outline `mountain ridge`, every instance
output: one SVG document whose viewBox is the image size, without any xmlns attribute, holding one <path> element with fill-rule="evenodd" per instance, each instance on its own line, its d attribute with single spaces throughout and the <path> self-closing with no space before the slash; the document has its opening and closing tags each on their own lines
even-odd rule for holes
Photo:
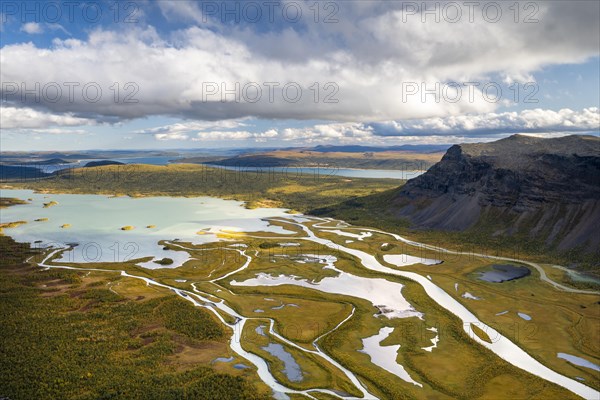
<svg viewBox="0 0 600 400">
<path fill-rule="evenodd" d="M 494 235 L 513 235 L 519 233 L 543 240 L 546 245 L 564 251 L 580 247 L 586 252 L 596 252 L 600 244 L 600 235 L 596 235 L 596 228 L 600 220 L 600 137 L 576 135 L 550 139 L 543 139 L 520 135 L 514 135 L 496 142 L 454 145 L 446 152 L 441 161 L 432 167 L 424 174 L 409 181 L 398 190 L 392 201 L 393 215 L 406 219 L 416 228 L 465 231 L 483 224 L 492 229 Z"/>
</svg>

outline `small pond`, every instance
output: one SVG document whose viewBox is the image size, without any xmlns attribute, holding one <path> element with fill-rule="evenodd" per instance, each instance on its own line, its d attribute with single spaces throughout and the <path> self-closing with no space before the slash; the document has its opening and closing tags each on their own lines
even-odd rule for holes
<svg viewBox="0 0 600 400">
<path fill-rule="evenodd" d="M 575 365 L 591 369 L 596 371 L 600 371 L 600 366 L 593 363 L 583 358 L 568 354 L 564 353 L 557 353 L 557 357 L 565 360 Z"/>
<path fill-rule="evenodd" d="M 283 371 L 289 380 L 293 382 L 298 382 L 302 380 L 303 376 L 300 367 L 294 358 L 290 353 L 286 351 L 282 345 L 277 343 L 270 343 L 266 346 L 262 347 L 262 349 L 281 360 L 284 364 L 284 368 Z"/>
<path fill-rule="evenodd" d="M 531 271 L 527 267 L 508 264 L 494 264 L 484 270 L 479 272 L 479 279 L 487 282 L 500 283 L 504 282 L 518 279 L 522 278 L 531 274 Z"/>
</svg>

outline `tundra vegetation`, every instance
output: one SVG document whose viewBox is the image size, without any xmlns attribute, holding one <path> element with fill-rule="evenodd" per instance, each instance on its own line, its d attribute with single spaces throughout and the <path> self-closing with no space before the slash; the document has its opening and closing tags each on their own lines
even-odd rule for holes
<svg viewBox="0 0 600 400">
<path fill-rule="evenodd" d="M 268 399 L 270 390 L 257 379 L 254 368 L 239 370 L 226 363 L 210 364 L 215 357 L 229 357 L 225 329 L 209 312 L 195 307 L 166 290 L 149 287 L 139 281 L 121 278 L 115 273 L 77 271 L 53 269 L 45 271 L 23 261 L 39 252 L 6 236 L 0 236 L 0 324 L 2 328 L 2 343 L 0 370 L 0 393 L 3 398 L 23 399 L 46 398 L 82 399 L 117 398 L 140 399 L 179 399 L 183 398 L 224 399 Z"/>
<path fill-rule="evenodd" d="M 161 241 L 163 246 L 188 252 L 191 259 L 179 268 L 146 269 L 135 265 L 144 258 L 123 263 L 64 263 L 58 252 L 45 265 L 72 267 L 76 270 L 35 268 L 45 255 L 35 253 L 30 265 L 13 266 L 3 271 L 3 295 L 14 300 L 1 303 L 7 319 L 21 313 L 10 325 L 11 343 L 40 330 L 35 326 L 51 325 L 54 331 L 36 338 L 36 346 L 24 352 L 14 351 L 10 357 L 23 359 L 16 365 L 4 364 L 9 371 L 2 374 L 7 380 L 27 365 L 44 364 L 43 376 L 51 386 L 19 385 L 7 393 L 70 398 L 80 389 L 94 398 L 98 393 L 114 393 L 135 398 L 159 393 L 163 399 L 211 390 L 226 398 L 256 398 L 269 393 L 257 377 L 251 364 L 231 351 L 226 344 L 231 331 L 206 310 L 194 306 L 169 290 L 121 275 L 121 271 L 190 292 L 197 288 L 211 301 L 222 301 L 249 319 L 240 337 L 243 348 L 264 358 L 275 379 L 298 390 L 320 386 L 355 395 L 360 394 L 341 371 L 326 360 L 300 349 L 313 350 L 316 338 L 320 348 L 358 376 L 372 393 L 386 400 L 408 395 L 417 398 L 489 397 L 508 390 L 521 398 L 576 398 L 572 393 L 512 366 L 478 344 L 464 331 L 462 322 L 435 303 L 415 281 L 366 270 L 354 257 L 331 248 L 304 240 L 300 231 L 296 239 L 255 237 L 233 232 L 222 235 L 230 241 L 198 245 Z M 563 292 L 559 303 L 554 287 L 540 281 L 536 274 L 500 284 L 473 279 L 473 272 L 490 263 L 480 257 L 452 257 L 431 250 L 406 248 L 397 244 L 393 252 L 445 260 L 437 265 L 413 264 L 409 268 L 430 278 L 485 321 L 548 366 L 565 375 L 583 377 L 588 385 L 598 388 L 600 383 L 594 371 L 575 366 L 555 357 L 559 350 L 598 362 L 598 296 Z M 254 287 L 231 285 L 262 273 L 292 275 L 315 283 L 338 274 L 321 263 L 302 258 L 302 254 L 334 255 L 339 270 L 367 278 L 382 278 L 403 284 L 402 294 L 416 310 L 424 313 L 423 320 L 412 318 L 390 319 L 376 315 L 379 311 L 367 300 L 294 286 Z M 423 388 L 417 387 L 372 364 L 362 350 L 362 339 L 374 335 L 384 326 L 395 328 L 381 346 L 402 344 L 396 359 Z M 263 350 L 268 343 L 280 344 L 297 362 L 304 376 L 299 382 L 288 379 L 281 359 Z M 343 245 L 372 253 L 383 264 L 382 244 L 391 241 L 387 235 L 375 233 L 370 238 Z M 61 350 L 67 359 L 57 369 L 36 350 L 43 345 Z M 254 255 L 248 267 L 224 279 L 217 279 L 238 270 L 247 260 L 236 245 L 245 244 L 244 253 Z M 8 247 L 17 246 L 19 259 L 29 258 L 32 251 L 5 238 Z M 322 231 L 318 235 L 341 245 L 339 235 Z M 268 332 L 271 319 L 274 332 L 301 347 L 293 347 Z M 432 352 L 423 351 L 437 334 L 440 342 Z M 531 322 L 520 320 L 516 313 L 522 311 L 534 317 Z M 483 300 L 475 301 L 460 297 L 467 290 Z M 235 362 L 211 362 L 217 358 L 234 356 Z M 494 340 L 476 327 L 475 334 L 484 340 Z M 124 380 L 134 374 L 140 377 L 125 385 Z M 272 221 L 292 231 L 293 225 Z M 250 368 L 234 369 L 235 363 L 242 363 Z M 297 246 L 280 246 L 282 239 Z M 68 371 L 78 365 L 77 377 Z M 264 336 L 257 333 L 258 326 L 264 326 Z M 497 315 L 506 308 L 510 314 Z M 427 330 L 436 326 L 438 333 Z M 106 271 L 90 271 L 91 267 Z"/>
<path fill-rule="evenodd" d="M 98 393 L 145 398 L 178 398 L 210 390 L 217 396 L 234 393 L 231 398 L 259 398 L 271 394 L 257 376 L 255 368 L 226 345 L 231 331 L 205 310 L 177 297 L 176 290 L 200 291 L 212 302 L 222 301 L 249 320 L 240 337 L 242 348 L 264 358 L 274 378 L 295 389 L 323 387 L 354 395 L 359 394 L 339 368 L 306 350 L 314 350 L 316 345 L 359 378 L 373 394 L 385 399 L 407 398 L 490 398 L 502 393 L 519 398 L 577 398 L 571 392 L 530 374 L 502 360 L 468 336 L 461 321 L 433 301 L 419 284 L 410 280 L 365 269 L 357 259 L 341 251 L 306 241 L 304 232 L 299 227 L 280 220 L 270 222 L 296 233 L 280 237 L 266 232 L 249 233 L 223 232 L 218 236 L 228 241 L 198 245 L 161 240 L 163 248 L 187 252 L 191 258 L 180 267 L 147 269 L 135 264 L 152 258 L 133 260 L 123 263 L 67 263 L 60 260 L 61 251 L 46 261 L 46 265 L 71 267 L 75 270 L 43 269 L 34 266 L 48 254 L 36 254 L 27 265 L 20 262 L 30 257 L 30 249 L 10 241 L 7 247 L 16 249 L 18 263 L 3 271 L 0 294 L 16 300 L 2 303 L 4 319 L 11 322 L 10 360 L 22 357 L 20 364 L 6 363 L 1 379 L 14 378 L 24 368 L 31 379 L 38 363 L 45 364 L 40 385 L 6 384 L 8 397 L 75 397 L 76 392 L 95 399 Z M 346 243 L 347 237 L 316 229 L 318 236 L 339 245 L 367 252 L 389 267 L 407 269 L 427 277 L 487 323 L 545 365 L 566 376 L 584 378 L 585 384 L 600 390 L 600 377 L 592 370 L 571 364 L 555 356 L 560 351 L 600 363 L 600 303 L 598 294 L 559 292 L 534 269 L 529 276 L 499 284 L 478 280 L 475 273 L 491 261 L 472 252 L 453 254 L 395 241 L 388 234 L 372 231 L 372 236 Z M 330 176 L 317 183 L 304 179 L 263 183 L 260 199 L 255 188 L 213 182 L 203 187 L 192 182 L 205 167 L 184 165 L 163 167 L 144 166 L 141 172 L 157 174 L 153 179 L 135 175 L 126 187 L 107 180 L 85 186 L 85 176 L 76 172 L 21 186 L 64 192 L 142 195 L 211 195 L 233 198 L 255 204 L 270 202 L 304 211 L 318 204 L 333 204 L 372 190 L 384 199 L 386 185 L 397 185 L 397 181 L 350 180 L 346 186 Z M 316 261 L 302 259 L 303 254 L 334 255 L 336 269 L 365 278 L 381 278 L 402 284 L 402 295 L 424 318 L 386 319 L 368 300 L 289 285 L 270 287 L 233 285 L 263 273 L 293 276 L 316 283 L 339 273 Z M 371 363 L 368 355 L 361 352 L 363 339 L 377 334 L 383 326 L 395 329 L 380 345 L 401 345 L 396 359 L 423 388 L 409 384 Z M 371 215 L 350 206 L 342 210 L 359 218 L 346 218 L 356 226 L 379 226 L 416 240 L 429 234 L 414 232 L 401 225 L 386 222 L 385 215 Z M 33 351 L 17 352 L 11 345 L 24 336 L 71 356 L 73 364 L 55 366 L 50 355 Z M 281 360 L 262 349 L 269 343 L 280 344 L 297 361 L 304 375 L 301 381 L 288 380 Z M 401 268 L 384 262 L 385 254 L 403 254 L 444 261 L 436 265 L 416 264 Z M 122 275 L 120 271 L 154 280 L 177 290 L 158 287 Z M 35 337 L 46 324 L 60 331 L 48 338 Z M 485 331 L 474 326 L 473 332 L 484 341 L 494 341 Z M 87 334 L 102 345 L 87 351 Z M 559 276 L 549 264 L 539 265 L 552 278 Z M 437 334 L 439 341 L 431 352 L 423 350 Z M 452 248 L 454 238 L 430 242 Z M 189 185 L 173 185 L 175 175 L 189 180 Z M 211 362 L 218 357 L 232 357 L 234 362 Z M 75 376 L 68 372 L 75 364 L 83 373 Z M 217 312 L 227 323 L 234 322 L 230 315 Z M 519 311 L 532 316 L 530 322 L 520 318 Z M 461 297 L 467 291 L 482 300 Z M 90 330 L 72 330 L 85 322 Z M 247 268 L 239 270 L 247 261 L 247 254 L 252 256 Z M 242 363 L 250 368 L 235 369 L 235 363 Z M 127 385 L 112 373 L 131 380 Z M 265 336 L 255 333 L 263 324 Z M 208 170 L 210 175 L 230 172 Z M 270 320 L 277 335 L 269 333 Z M 114 371 L 102 366 L 118 364 Z M 144 190 L 147 181 L 157 184 Z M 110 172 L 115 166 L 99 167 Z M 297 307 L 275 307 L 294 303 Z M 327 395 L 313 394 L 323 400 Z"/>
</svg>

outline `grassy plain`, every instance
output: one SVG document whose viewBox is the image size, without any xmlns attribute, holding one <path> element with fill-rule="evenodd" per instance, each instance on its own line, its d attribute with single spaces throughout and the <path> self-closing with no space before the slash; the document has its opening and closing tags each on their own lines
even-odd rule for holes
<svg viewBox="0 0 600 400">
<path fill-rule="evenodd" d="M 24 188 L 57 193 L 75 193 L 144 196 L 212 196 L 243 201 L 250 207 L 283 207 L 305 212 L 313 207 L 333 205 L 354 196 L 364 196 L 396 187 L 401 181 L 389 179 L 370 179 L 348 178 L 336 176 L 329 171 L 306 174 L 292 173 L 276 173 L 268 170 L 257 172 L 242 169 L 233 171 L 193 164 L 175 164 L 165 166 L 143 165 L 116 165 L 66 170 L 60 174 L 45 179 L 6 182 L 4 187 Z"/>
<path fill-rule="evenodd" d="M 497 386 L 506 384 L 522 398 L 574 398 L 570 393 L 509 365 L 469 338 L 459 321 L 437 305 L 426 295 L 420 286 L 412 281 L 392 276 L 385 278 L 404 284 L 403 294 L 416 309 L 425 313 L 424 322 L 415 318 L 395 320 L 373 317 L 377 310 L 367 301 L 352 297 L 328 294 L 315 290 L 289 286 L 267 287 L 239 287 L 230 285 L 228 279 L 202 283 L 207 271 L 212 268 L 208 259 L 215 265 L 223 254 L 240 254 L 235 251 L 220 249 L 202 245 L 194 249 L 191 254 L 203 253 L 207 266 L 203 269 L 186 266 L 175 269 L 163 268 L 151 271 L 128 264 L 112 264 L 115 269 L 122 268 L 133 274 L 143 274 L 158 281 L 173 284 L 175 277 L 185 277 L 189 281 L 176 283 L 178 287 L 189 289 L 192 282 L 202 291 L 223 299 L 238 312 L 254 319 L 246 325 L 247 332 L 242 336 L 243 344 L 246 349 L 266 358 L 274 375 L 283 382 L 299 389 L 313 386 L 330 387 L 351 391 L 338 370 L 316 357 L 307 357 L 296 349 L 286 347 L 305 371 L 310 372 L 301 383 L 288 382 L 283 373 L 282 363 L 259 347 L 266 345 L 253 333 L 258 323 L 268 325 L 267 317 L 275 320 L 275 331 L 304 348 L 311 349 L 314 338 L 328 332 L 319 344 L 328 354 L 359 375 L 372 392 L 383 398 L 420 398 L 428 396 L 446 397 L 491 398 L 500 390 Z M 251 277 L 260 272 L 293 274 L 299 277 L 319 281 L 323 264 L 315 263 L 297 264 L 294 258 L 299 254 L 332 254 L 338 256 L 337 268 L 364 277 L 381 277 L 382 275 L 360 267 L 352 257 L 316 244 L 298 240 L 301 246 L 289 248 L 263 245 L 266 243 L 279 243 L 281 239 L 257 239 L 246 237 L 247 252 L 255 256 L 249 268 L 233 276 L 238 281 Z M 361 338 L 373 335 L 383 326 L 393 326 L 395 331 L 382 345 L 401 344 L 398 361 L 423 388 L 407 384 L 388 372 L 371 364 L 367 355 L 359 352 L 362 347 Z M 449 261 L 441 265 L 429 266 L 410 266 L 413 270 L 431 275 L 435 282 L 451 293 L 454 277 L 446 283 L 442 279 L 443 273 L 452 274 L 456 266 Z M 383 239 L 388 243 L 390 238 L 376 234 L 363 241 L 344 245 L 370 251 L 380 257 L 384 252 L 380 250 Z M 477 314 L 485 321 L 494 321 L 498 300 L 478 310 L 469 300 L 460 298 L 459 292 L 456 297 L 474 312 L 490 309 L 488 313 Z M 228 258 L 227 267 L 213 277 L 221 276 L 237 269 L 246 261 L 244 257 Z M 455 272 L 466 275 L 460 280 L 461 290 L 470 290 L 479 295 L 486 296 L 467 284 L 472 278 L 468 269 Z M 430 353 L 420 349 L 430 345 L 435 333 L 425 330 L 429 327 L 437 327 L 440 340 L 438 346 Z M 329 332 L 348 315 L 355 308 L 355 315 L 338 330 Z M 320 234 L 339 243 L 340 236 L 330 233 Z M 276 311 L 272 307 L 293 303 L 300 307 L 284 307 Z M 474 260 L 468 268 L 481 267 L 481 260 Z M 576 371 L 577 375 L 592 380 L 593 374 L 582 375 L 582 371 Z M 124 289 L 118 284 L 109 287 L 119 293 Z M 436 254 L 411 254 L 432 257 Z M 92 267 L 109 267 L 108 263 Z M 508 306 L 509 302 L 502 298 L 503 304 Z M 523 308 L 534 316 L 536 312 Z M 574 372 L 562 368 L 562 373 Z M 523 341 L 517 342 L 526 348 Z"/>
</svg>

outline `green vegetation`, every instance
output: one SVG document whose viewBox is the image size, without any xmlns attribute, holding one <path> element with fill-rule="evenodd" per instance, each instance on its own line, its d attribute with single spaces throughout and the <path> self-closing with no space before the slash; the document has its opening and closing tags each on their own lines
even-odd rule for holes
<svg viewBox="0 0 600 400">
<path fill-rule="evenodd" d="M 278 243 L 270 242 L 263 242 L 259 244 L 259 248 L 263 249 L 267 249 L 280 247 Z"/>
<path fill-rule="evenodd" d="M 380 249 L 383 251 L 387 252 L 395 248 L 395 245 L 391 243 L 385 243 L 381 245 Z"/>
<path fill-rule="evenodd" d="M 472 330 L 480 339 L 485 341 L 489 343 L 493 343 L 488 334 L 483 330 L 476 325 L 474 324 L 472 324 L 470 325 Z"/>
<path fill-rule="evenodd" d="M 397 242 L 393 254 L 408 254 L 418 257 L 444 260 L 442 264 L 429 266 L 421 264 L 415 264 L 404 268 L 424 276 L 429 275 L 433 282 L 464 305 L 482 321 L 516 343 L 536 359 L 558 372 L 573 378 L 577 376 L 585 378 L 587 385 L 600 389 L 600 378 L 591 370 L 571 365 L 556 357 L 557 352 L 565 352 L 583 357 L 599 364 L 600 344 L 600 297 L 596 294 L 584 294 L 559 291 L 549 284 L 540 280 L 540 276 L 536 269 L 531 268 L 531 275 L 511 281 L 500 283 L 486 282 L 478 279 L 475 272 L 490 264 L 490 260 L 468 254 L 455 255 Z M 390 241 L 390 235 L 376 233 L 360 242 L 353 242 L 351 247 L 373 254 L 381 261 L 384 254 L 390 254 L 381 249 L 382 244 Z M 466 299 L 460 296 L 467 291 L 482 299 L 477 301 Z M 340 239 L 338 235 L 323 232 L 318 235 L 335 241 Z M 532 321 L 526 321 L 517 316 L 517 312 L 524 312 L 532 317 Z M 414 305 L 414 295 L 404 292 L 407 299 Z M 417 310 L 424 310 L 426 314 L 431 313 L 428 306 Z M 454 288 L 458 283 L 458 291 Z"/>
<path fill-rule="evenodd" d="M 244 155 L 216 160 L 202 157 L 185 158 L 177 162 L 196 163 L 209 163 L 234 167 L 259 167 L 266 168 L 287 167 L 290 173 L 296 173 L 295 167 L 320 167 L 324 172 L 334 174 L 337 168 L 378 169 L 385 169 L 406 171 L 427 169 L 441 159 L 443 152 L 423 153 L 395 150 L 376 152 L 367 151 L 363 152 L 329 151 L 325 152 L 317 151 L 291 149 L 274 151 L 264 153 Z"/>
<path fill-rule="evenodd" d="M 155 314 L 161 317 L 164 321 L 165 327 L 179 333 L 194 339 L 201 340 L 216 340 L 225 341 L 225 333 L 222 327 L 208 312 L 193 306 L 190 302 L 178 298 L 174 298 L 164 302 L 155 309 Z"/>
<path fill-rule="evenodd" d="M 161 260 L 153 261 L 156 263 L 162 265 L 170 265 L 174 263 L 174 261 L 170 258 L 162 258 Z"/>
<path fill-rule="evenodd" d="M 2 197 L 0 197 L 0 208 L 4 208 L 15 205 L 23 204 L 27 204 L 27 202 L 21 199 Z"/>
<path fill-rule="evenodd" d="M 178 164 L 165 166 L 142 165 L 112 166 L 72 169 L 43 180 L 15 182 L 9 185 L 14 188 L 25 188 L 60 193 L 77 193 L 143 196 L 157 195 L 172 196 L 212 196 L 245 201 L 248 207 L 286 207 L 304 212 L 316 206 L 334 205 L 351 197 L 368 195 L 397 186 L 399 181 L 390 179 L 351 179 L 329 175 L 274 173 L 268 170 L 262 173 L 240 170 L 232 171 L 191 164 Z"/>
<path fill-rule="evenodd" d="M 12 228 L 14 228 L 27 223 L 27 221 L 13 221 L 15 222 L 1 223 L 0 224 L 0 235 L 3 234 L 3 229 Z"/>
<path fill-rule="evenodd" d="M 321 341 L 320 346 L 353 371 L 358 371 L 362 379 L 370 383 L 370 389 L 383 398 L 418 397 L 493 397 L 500 393 L 512 393 L 519 398 L 558 397 L 575 398 L 571 394 L 506 363 L 481 346 L 476 345 L 465 331 L 461 322 L 430 299 L 419 284 L 393 276 L 385 276 L 390 280 L 404 284 L 403 295 L 416 309 L 425 313 L 425 322 L 412 319 L 392 320 L 372 318 L 376 310 L 367 302 L 358 299 L 321 293 L 316 290 L 293 287 L 241 287 L 225 285 L 228 289 L 236 291 L 237 296 L 218 294 L 249 316 L 254 307 L 264 309 L 265 303 L 261 297 L 269 297 L 282 302 L 298 302 L 294 300 L 279 300 L 281 296 L 293 296 L 300 299 L 320 299 L 341 304 L 349 300 L 356 309 L 355 316 L 339 329 Z M 535 315 L 543 311 L 530 311 L 531 293 L 519 295 L 519 300 L 502 295 L 490 301 L 471 302 L 460 297 L 463 290 L 470 290 L 480 295 L 481 291 L 470 286 L 472 271 L 490 262 L 484 259 L 451 257 L 400 244 L 394 247 L 394 252 L 444 259 L 445 264 L 430 266 L 421 265 L 410 267 L 423 275 L 431 273 L 434 281 L 449 293 L 456 293 L 456 298 L 471 309 L 475 306 L 476 314 L 533 354 L 544 354 L 542 362 L 569 376 L 585 376 L 587 384 L 596 385 L 593 372 L 576 369 L 556 358 L 556 348 L 568 348 L 572 354 L 582 354 L 582 350 L 575 342 L 584 343 L 588 346 L 597 339 L 597 333 L 588 329 L 595 324 L 595 309 L 589 308 L 594 296 L 564 294 L 568 299 L 566 307 L 575 311 L 581 308 L 577 304 L 582 300 L 588 307 L 580 317 L 568 316 L 569 320 L 588 321 L 577 328 L 576 339 L 561 333 L 570 323 L 561 316 L 559 321 L 547 323 L 558 314 L 553 309 L 560 303 L 555 299 L 547 318 L 536 327 L 519 323 L 515 320 L 505 321 L 494 314 L 499 313 L 498 304 L 511 309 L 520 309 Z M 282 249 L 274 248 L 261 250 L 248 269 L 236 274 L 235 279 L 239 281 L 253 276 L 259 272 L 293 275 L 315 281 L 319 281 L 318 263 L 306 263 L 297 268 L 292 261 L 295 253 L 334 254 L 338 259 L 336 267 L 360 276 L 382 277 L 380 274 L 358 267 L 354 259 L 334 250 L 300 241 L 301 247 L 291 249 L 290 256 L 275 263 L 271 262 Z M 360 339 L 375 334 L 381 326 L 394 326 L 396 331 L 383 344 L 401 344 L 398 362 L 406 368 L 414 379 L 426 385 L 425 389 L 413 388 L 392 375 L 373 366 L 366 355 L 357 352 L 362 346 Z M 353 242 L 352 247 L 383 256 L 382 243 L 390 241 L 390 236 L 376 234 L 362 242 Z M 556 296 L 553 288 L 541 282 L 532 283 L 529 277 L 522 281 L 523 287 L 529 287 L 546 301 L 546 295 Z M 434 334 L 424 329 L 430 326 L 437 327 L 441 341 L 432 353 L 422 351 L 421 347 L 430 346 Z M 246 239 L 249 253 L 253 253 L 264 241 Z M 334 234 L 318 234 L 338 242 L 344 238 Z M 317 314 L 309 314 L 312 318 L 297 318 L 310 326 Z M 466 288 L 457 293 L 453 286 L 457 279 Z M 288 337 L 288 331 L 277 327 L 277 331 L 287 338 L 299 342 L 298 338 Z M 543 325 L 545 329 L 539 332 L 548 342 L 537 339 L 535 330 Z M 587 357 L 599 351 L 589 347 L 583 354 Z M 522 282 L 514 281 L 504 288 L 508 295 L 513 289 L 511 285 Z M 274 318 L 274 314 L 265 309 L 265 313 L 255 315 Z M 498 381 L 512 388 L 498 387 Z M 289 315 L 294 315 L 306 306 L 302 306 Z M 492 288 L 494 284 L 481 282 Z M 488 291 L 482 296 L 488 300 Z M 544 344 L 548 350 L 541 351 Z"/>
<path fill-rule="evenodd" d="M 510 389 L 494 387 L 494 381 L 501 380 L 507 382 L 509 387 L 514 387 L 518 398 L 577 398 L 569 392 L 531 375 L 505 362 L 481 346 L 475 344 L 464 331 L 462 323 L 455 317 L 444 310 L 429 298 L 420 285 L 413 282 L 388 276 L 387 279 L 399 281 L 404 284 L 403 294 L 415 308 L 425 312 L 425 320 L 410 319 L 380 320 L 373 322 L 372 310 L 359 307 L 355 317 L 339 330 L 328 336 L 322 342 L 323 347 L 344 365 L 359 373 L 361 377 L 377 395 L 387 399 L 408 398 L 503 398 Z M 384 345 L 401 344 L 397 360 L 415 380 L 423 384 L 423 389 L 404 383 L 395 376 L 382 369 L 374 367 L 370 362 L 368 356 L 354 350 L 362 347 L 361 339 L 375 334 L 381 326 L 391 326 L 395 328 L 391 336 L 380 344 Z M 435 334 L 425 329 L 432 326 L 437 328 L 440 341 L 432 352 L 424 352 L 421 347 L 432 345 L 430 340 Z"/>
<path fill-rule="evenodd" d="M 297 389 L 308 389 L 316 387 L 325 387 L 359 396 L 360 394 L 357 390 L 339 370 L 321 358 L 309 353 L 303 352 L 282 342 L 268 334 L 268 324 L 260 320 L 250 320 L 245 326 L 242 335 L 242 345 L 245 350 L 256 354 L 267 361 L 270 370 L 279 382 L 283 382 L 288 386 Z M 284 372 L 284 363 L 277 357 L 272 355 L 263 348 L 270 343 L 279 344 L 284 348 L 284 351 L 290 354 L 299 366 L 302 373 L 302 379 L 298 381 L 291 381 Z M 264 335 L 257 333 L 257 329 L 262 326 Z"/>
<path fill-rule="evenodd" d="M 435 303 L 416 282 L 364 269 L 351 255 L 300 239 L 305 233 L 289 224 L 273 222 L 297 233 L 275 239 L 230 232 L 219 236 L 235 240 L 220 245 L 159 242 L 168 250 L 184 251 L 176 245 L 187 247 L 190 258 L 181 268 L 144 269 L 131 262 L 87 264 L 83 267 L 108 269 L 115 272 L 42 271 L 24 266 L 9 268 L 0 272 L 0 326 L 6 326 L 7 348 L 0 351 L 7 364 L 0 367 L 0 394 L 20 398 L 97 398 L 101 397 L 154 398 L 258 398 L 268 393 L 253 369 L 237 371 L 228 363 L 209 364 L 214 358 L 231 355 L 226 342 L 228 330 L 209 312 L 175 296 L 173 292 L 118 275 L 120 270 L 190 291 L 192 282 L 211 301 L 223 301 L 237 312 L 249 318 L 241 340 L 244 348 L 265 358 L 276 378 L 296 388 L 327 387 L 355 393 L 339 370 L 318 357 L 288 345 L 273 336 L 254 337 L 255 328 L 273 318 L 275 332 L 305 349 L 314 349 L 312 341 L 324 334 L 317 345 L 358 376 L 374 394 L 386 399 L 407 398 L 490 398 L 497 397 L 574 399 L 572 393 L 510 365 L 470 338 L 460 320 Z M 427 276 L 481 319 L 549 367 L 569 377 L 581 376 L 591 387 L 600 388 L 598 375 L 555 357 L 559 350 L 595 361 L 600 353 L 598 296 L 560 292 L 540 279 L 537 270 L 525 278 L 499 284 L 480 281 L 473 274 L 490 260 L 472 255 L 456 256 L 394 242 L 389 235 L 375 233 L 370 238 L 343 245 L 368 252 L 381 261 L 384 254 L 403 254 L 444 260 L 443 264 L 428 266 L 421 264 L 410 265 L 410 270 Z M 236 173 L 196 166 L 183 165 L 165 167 L 143 166 L 127 185 L 106 179 L 88 183 L 82 171 L 26 184 L 56 191 L 127 193 L 131 195 L 214 195 L 245 200 L 249 207 L 283 205 L 301 209 L 346 199 L 338 210 L 331 206 L 316 211 L 324 215 L 335 215 L 355 224 L 379 227 L 426 243 L 464 250 L 456 241 L 460 234 L 413 231 L 389 212 L 394 190 L 372 196 L 353 198 L 397 182 L 367 180 L 372 186 L 360 187 L 361 181 L 327 178 L 314 183 L 304 177 L 294 180 L 279 176 L 256 186 L 220 181 L 193 183 L 204 172 L 212 178 L 234 178 Z M 304 254 L 336 255 L 336 268 L 364 277 L 383 278 L 403 284 L 402 294 L 415 309 L 424 313 L 424 320 L 374 317 L 377 310 L 369 301 L 287 285 L 272 287 L 239 287 L 229 283 L 254 277 L 259 272 L 291 275 L 314 282 L 339 273 L 316 262 L 299 258 Z M 361 353 L 362 339 L 375 334 L 386 325 L 395 329 L 382 345 L 401 344 L 397 360 L 423 388 L 414 387 L 371 363 L 367 354 Z M 281 361 L 261 349 L 268 342 L 280 342 L 301 366 L 305 381 L 287 383 Z M 244 243 L 245 253 L 253 257 L 249 267 L 228 279 L 217 279 L 243 265 L 247 258 L 228 245 Z M 493 239 L 475 236 L 476 252 L 485 253 Z M 428 327 L 437 327 L 440 341 L 432 353 L 423 350 L 435 335 Z M 347 238 L 321 231 L 318 235 L 341 245 Z M 7 241 L 20 251 L 18 260 L 24 260 L 31 250 Z M 475 335 L 486 341 L 494 340 L 482 330 L 472 325 Z M 479 302 L 460 297 L 466 290 L 482 298 Z M 522 321 L 515 314 L 522 311 L 532 316 L 532 321 Z M 354 311 L 353 316 L 336 331 L 330 331 Z M 284 248 L 277 243 L 283 240 L 300 244 Z M 530 253 L 500 254 L 525 259 Z M 173 263 L 172 258 L 155 261 L 165 266 Z M 293 302 L 297 307 L 272 308 Z M 38 375 L 41 383 L 27 384 Z M 83 265 L 60 262 L 75 268 Z M 384 211 L 373 214 L 374 206 Z M 108 165 L 101 171 L 114 171 Z"/>
<path fill-rule="evenodd" d="M 2 345 L 0 349 L 0 396 L 13 399 L 162 399 L 268 399 L 270 392 L 257 378 L 253 369 L 239 371 L 226 364 L 210 366 L 211 359 L 229 354 L 221 326 L 209 312 L 191 306 L 168 291 L 148 287 L 131 279 L 120 278 L 117 274 L 94 272 L 89 274 L 67 270 L 42 270 L 22 264 L 22 260 L 36 253 L 26 245 L 17 243 L 3 235 L 0 239 L 0 325 L 2 329 Z M 112 290 L 104 289 L 109 284 Z"/>
</svg>

